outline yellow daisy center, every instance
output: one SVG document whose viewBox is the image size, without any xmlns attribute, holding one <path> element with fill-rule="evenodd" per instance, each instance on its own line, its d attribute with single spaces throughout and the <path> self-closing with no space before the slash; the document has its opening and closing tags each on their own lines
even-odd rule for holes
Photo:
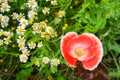
<svg viewBox="0 0 120 80">
<path fill-rule="evenodd" d="M 0 39 L 0 45 L 4 44 L 3 43 L 2 39 L 1 41 Z"/>
<path fill-rule="evenodd" d="M 34 3 L 36 2 L 32 1 L 31 0 L 30 5 L 34 5 Z"/>
<path fill-rule="evenodd" d="M 34 47 L 34 44 L 32 43 L 31 42 L 30 47 Z"/>
<path fill-rule="evenodd" d="M 25 61 L 27 58 L 23 56 L 21 59 L 23 60 L 21 61 Z"/>
<path fill-rule="evenodd" d="M 23 19 L 22 24 L 25 25 L 26 23 L 25 19 L 24 21 Z"/>
<path fill-rule="evenodd" d="M 59 63 L 56 61 L 57 60 L 53 61 L 53 65 L 57 65 Z"/>
<path fill-rule="evenodd" d="M 7 8 L 7 6 L 5 5 L 1 7 L 3 8 L 2 9 L 6 10 Z"/>
<path fill-rule="evenodd" d="M 19 27 L 18 30 L 18 32 L 23 32 L 25 30 L 23 28 Z"/>
</svg>

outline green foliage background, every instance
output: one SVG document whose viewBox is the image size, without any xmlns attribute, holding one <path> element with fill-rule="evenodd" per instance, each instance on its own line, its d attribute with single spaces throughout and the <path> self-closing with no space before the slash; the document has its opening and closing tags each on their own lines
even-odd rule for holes
<svg viewBox="0 0 120 80">
<path fill-rule="evenodd" d="M 46 19 L 49 21 L 48 25 L 54 25 L 55 32 L 56 30 L 58 34 L 58 36 L 57 37 L 50 40 L 43 40 L 45 46 L 41 48 L 36 49 L 35 51 L 31 52 L 32 55 L 30 59 L 30 62 L 23 64 L 19 61 L 18 54 L 19 56 L 18 50 L 13 49 L 11 46 L 7 46 L 10 48 L 6 51 L 4 51 L 2 46 L 1 48 L 0 46 L 0 57 L 5 61 L 0 63 L 0 80 L 8 80 L 14 78 L 17 80 L 24 80 L 28 79 L 32 75 L 34 76 L 34 80 L 41 79 L 43 80 L 48 78 L 48 76 L 52 76 L 53 74 L 53 80 L 65 80 L 68 76 L 69 73 L 69 79 L 74 79 L 78 80 L 79 79 L 73 75 L 75 74 L 67 72 L 70 67 L 66 63 L 61 55 L 60 48 L 60 37 L 66 33 L 71 31 L 75 31 L 79 34 L 86 32 L 90 32 L 93 33 L 100 38 L 103 44 L 104 50 L 104 56 L 102 62 L 101 62 L 105 67 L 108 71 L 110 79 L 119 79 L 120 77 L 120 1 L 118 0 L 57 0 L 57 1 L 59 5 L 54 7 L 52 7 L 44 0 L 36 0 L 39 4 L 38 12 L 40 15 L 36 16 L 38 17 L 38 21 Z M 50 54 L 50 57 L 55 57 L 59 58 L 61 63 L 60 65 L 66 64 L 69 67 L 61 70 L 56 67 L 50 67 L 50 65 L 44 65 L 42 64 L 39 68 L 34 66 L 34 63 L 36 59 L 34 56 L 36 55 L 40 58 L 42 58 L 44 53 L 47 55 Z M 20 11 L 26 13 L 27 9 L 21 11 L 20 6 L 24 3 L 28 1 L 26 0 L 13 0 L 13 2 L 9 2 L 10 6 L 15 6 L 17 7 L 11 8 L 11 14 L 15 9 L 16 13 Z M 62 18 L 60 23 L 55 25 L 55 21 L 56 17 L 54 19 L 52 12 L 55 12 L 59 10 L 65 10 L 66 14 L 64 18 Z M 44 6 L 50 7 L 52 8 L 51 13 L 50 15 L 46 15 L 42 16 L 41 15 L 41 11 Z M 31 41 L 35 42 L 41 40 L 37 34 L 36 36 L 32 37 Z M 63 27 L 66 22 L 68 26 L 66 30 L 62 30 L 62 25 Z M 29 31 L 27 32 L 25 36 L 28 37 L 30 33 Z M 5 67 L 6 69 L 7 67 L 8 71 L 9 72 L 4 72 Z M 9 13 L 5 13 L 8 14 L 9 17 Z M 66 73 L 62 74 L 66 71 Z M 10 24 L 13 26 L 15 25 Z M 14 40 L 15 36 L 13 39 Z"/>
</svg>

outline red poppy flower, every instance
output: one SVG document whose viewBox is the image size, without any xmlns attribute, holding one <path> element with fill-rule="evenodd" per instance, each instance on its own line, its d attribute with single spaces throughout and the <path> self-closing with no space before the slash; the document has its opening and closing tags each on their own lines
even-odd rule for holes
<svg viewBox="0 0 120 80">
<path fill-rule="evenodd" d="M 77 60 L 81 61 L 84 68 L 88 70 L 94 70 L 98 65 L 102 59 L 103 53 L 103 49 L 101 41 L 93 34 L 89 33 L 84 33 L 80 35 L 78 35 L 74 32 L 70 32 L 68 33 L 64 36 L 63 37 L 61 40 L 61 49 L 62 55 L 68 63 L 70 65 L 74 67 L 76 67 L 76 64 Z"/>
</svg>

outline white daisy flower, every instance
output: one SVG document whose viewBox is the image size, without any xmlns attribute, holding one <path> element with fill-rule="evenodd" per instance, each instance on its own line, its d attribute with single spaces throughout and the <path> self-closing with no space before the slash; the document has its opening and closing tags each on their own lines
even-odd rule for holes
<svg viewBox="0 0 120 80">
<path fill-rule="evenodd" d="M 4 3 L 9 1 L 8 0 L 0 0 L 0 3 Z"/>
<path fill-rule="evenodd" d="M 36 61 L 35 64 L 37 67 L 40 67 L 40 62 L 38 61 Z"/>
<path fill-rule="evenodd" d="M 41 38 L 44 38 L 46 34 L 45 32 L 41 32 Z"/>
<path fill-rule="evenodd" d="M 52 6 L 58 5 L 57 1 L 56 0 L 52 0 L 54 1 L 51 1 L 51 5 L 54 5 Z"/>
<path fill-rule="evenodd" d="M 40 47 L 44 46 L 43 45 L 43 43 L 42 42 L 38 42 L 37 46 Z"/>
<path fill-rule="evenodd" d="M 34 49 L 36 47 L 36 43 L 31 42 L 31 43 L 28 44 L 28 45 L 30 49 Z"/>
<path fill-rule="evenodd" d="M 64 17 L 65 15 L 65 11 L 60 11 L 56 14 L 60 17 Z"/>
<path fill-rule="evenodd" d="M 13 32 L 7 31 L 9 32 L 5 31 L 4 32 L 4 36 L 6 36 L 10 38 L 13 37 Z"/>
<path fill-rule="evenodd" d="M 0 15 L 0 21 L 2 21 L 2 19 L 3 15 L 1 13 Z"/>
<path fill-rule="evenodd" d="M 3 40 L 0 39 L 0 46 L 3 45 Z"/>
<path fill-rule="evenodd" d="M 50 61 L 48 57 L 43 57 L 42 62 L 46 64 Z"/>
<path fill-rule="evenodd" d="M 6 22 L 1 22 L 1 23 L 2 28 L 4 28 L 8 26 L 8 23 Z"/>
<path fill-rule="evenodd" d="M 18 16 L 17 20 L 19 21 L 23 18 L 25 18 L 24 14 L 22 13 L 21 12 Z"/>
<path fill-rule="evenodd" d="M 32 10 L 28 12 L 28 18 L 33 20 L 35 18 L 35 14 L 36 15 L 38 14 Z"/>
<path fill-rule="evenodd" d="M 13 37 L 14 33 L 9 31 L 8 34 L 8 36 L 9 38 Z"/>
<path fill-rule="evenodd" d="M 29 53 L 31 52 L 27 49 L 23 49 L 25 50 L 22 50 L 22 53 L 28 56 L 31 55 Z"/>
<path fill-rule="evenodd" d="M 11 41 L 9 37 L 5 38 L 4 37 L 4 42 L 7 46 L 8 45 L 12 42 Z"/>
<path fill-rule="evenodd" d="M 7 16 L 2 16 L 2 22 L 8 22 L 9 21 L 9 17 Z"/>
<path fill-rule="evenodd" d="M 47 25 L 45 21 L 41 21 L 39 25 L 39 29 L 40 27 L 41 29 L 46 27 Z"/>
<path fill-rule="evenodd" d="M 34 23 L 32 26 L 33 29 L 38 29 L 39 27 L 39 23 Z"/>
<path fill-rule="evenodd" d="M 19 36 L 18 40 L 17 38 L 17 43 L 21 44 L 25 44 L 26 39 L 23 37 Z"/>
<path fill-rule="evenodd" d="M 19 51 L 23 51 L 24 50 L 28 48 L 24 46 L 26 45 L 21 43 L 20 43 L 18 44 L 19 50 Z"/>
<path fill-rule="evenodd" d="M 55 58 L 51 60 L 51 66 L 58 66 L 60 64 L 60 60 L 56 58 Z"/>
<path fill-rule="evenodd" d="M 10 7 L 6 1 L 5 3 L 2 3 L 1 5 L 1 9 L 0 7 L 1 11 L 2 12 L 4 13 L 6 10 L 7 12 L 10 11 Z"/>
<path fill-rule="evenodd" d="M 51 26 L 47 26 L 45 30 L 48 34 L 49 34 L 54 31 L 52 27 Z"/>
<path fill-rule="evenodd" d="M 46 2 L 49 2 L 51 0 L 46 0 Z"/>
<path fill-rule="evenodd" d="M 24 54 L 21 54 L 19 57 L 21 62 L 24 63 L 26 63 L 28 59 L 28 56 Z"/>
<path fill-rule="evenodd" d="M 36 9 L 38 6 L 37 2 L 34 0 L 29 0 L 28 3 L 28 7 L 33 8 L 31 9 Z"/>
<path fill-rule="evenodd" d="M 25 31 L 26 31 L 24 26 L 18 26 L 16 30 L 17 34 L 22 34 L 23 35 Z"/>
<path fill-rule="evenodd" d="M 50 9 L 46 7 L 41 11 L 45 14 L 47 14 L 48 13 L 49 15 L 49 11 Z"/>
<path fill-rule="evenodd" d="M 27 20 L 23 18 L 21 19 L 20 20 L 20 25 L 25 27 L 26 26 L 28 25 L 28 20 Z"/>
<path fill-rule="evenodd" d="M 3 35 L 4 32 L 1 28 L 0 31 L 0 36 Z"/>
<path fill-rule="evenodd" d="M 13 19 L 17 19 L 18 18 L 18 14 L 15 12 L 14 11 L 12 15 Z"/>
</svg>

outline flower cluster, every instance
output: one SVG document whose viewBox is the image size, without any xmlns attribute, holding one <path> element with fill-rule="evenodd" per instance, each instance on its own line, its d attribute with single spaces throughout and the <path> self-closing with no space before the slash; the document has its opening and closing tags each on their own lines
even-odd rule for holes
<svg viewBox="0 0 120 80">
<path fill-rule="evenodd" d="M 21 5 L 20 10 L 28 9 L 26 12 L 22 11 L 18 12 L 17 10 L 12 10 L 14 9 L 13 6 L 10 6 L 9 1 L 7 0 L 0 0 L 0 26 L 1 24 L 0 29 L 0 46 L 2 46 L 6 51 L 8 47 L 7 46 L 11 45 L 12 48 L 16 49 L 16 50 L 18 54 L 16 55 L 19 55 L 19 59 L 21 63 L 27 63 L 31 56 L 34 56 L 31 53 L 39 49 L 45 48 L 44 45 L 44 40 L 50 40 L 55 37 L 57 37 L 57 33 L 54 29 L 54 28 L 53 24 L 51 27 L 48 23 L 49 23 L 47 19 L 42 20 L 38 18 L 39 14 L 38 10 L 40 6 L 36 0 L 29 0 Z M 47 57 L 43 57 L 42 62 L 45 64 L 50 63 L 52 67 L 53 66 L 58 66 L 59 63 L 60 65 L 60 60 L 56 58 L 50 59 Z M 42 15 L 50 15 L 52 9 L 50 9 L 50 7 L 43 6 L 41 11 Z M 51 6 L 57 6 L 58 4 L 56 0 L 46 0 L 46 2 L 50 2 Z M 65 12 L 63 11 L 58 11 L 58 14 L 55 16 L 61 18 L 65 16 Z M 39 59 L 35 61 L 35 65 L 39 67 L 41 63 L 40 63 Z M 11 3 L 12 4 L 12 0 Z M 43 53 L 42 55 L 44 55 Z"/>
<path fill-rule="evenodd" d="M 58 66 L 60 64 L 60 60 L 56 58 L 50 59 L 47 57 L 43 57 L 42 61 L 45 65 L 46 64 L 50 62 L 51 66 Z"/>
<path fill-rule="evenodd" d="M 41 64 L 46 64 L 46 66 L 49 62 L 51 66 L 51 67 L 56 66 L 58 66 L 60 64 L 60 60 L 57 58 L 53 58 L 51 59 L 47 57 L 43 57 L 42 60 L 41 60 L 37 58 L 35 61 L 35 65 L 38 67 L 40 67 Z M 26 58 L 27 58 L 27 57 L 26 56 Z"/>
</svg>

